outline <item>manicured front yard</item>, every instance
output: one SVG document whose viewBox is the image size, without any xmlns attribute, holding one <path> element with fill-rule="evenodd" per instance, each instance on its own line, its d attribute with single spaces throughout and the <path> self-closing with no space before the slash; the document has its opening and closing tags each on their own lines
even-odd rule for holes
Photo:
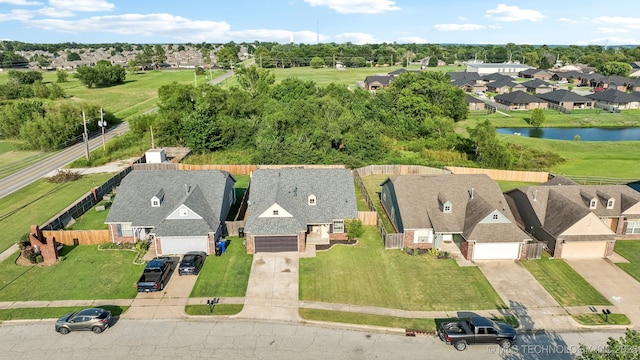
<svg viewBox="0 0 640 360">
<path fill-rule="evenodd" d="M 522 261 L 522 263 L 527 269 L 561 306 L 567 307 L 571 306 L 594 305 L 610 305 L 611 303 L 576 272 L 563 259 L 552 259 L 544 252 L 542 258 L 537 260 L 532 260 Z"/>
<path fill-rule="evenodd" d="M 84 246 L 65 246 L 61 252 L 65 259 L 54 265 L 45 267 L 37 266 L 19 266 L 14 263 L 17 253 L 0 264 L 0 301 L 65 300 L 124 299 L 135 297 L 137 293 L 135 285 L 144 267 L 132 264 L 136 253 L 127 251 L 99 251 L 96 244 Z"/>
<path fill-rule="evenodd" d="M 208 256 L 198 278 L 190 296 L 195 297 L 244 297 L 246 293 L 253 256 L 246 253 L 246 250 L 243 244 L 243 239 L 236 237 L 228 237 L 229 243 L 225 253 L 218 257 L 212 255 Z"/>
<path fill-rule="evenodd" d="M 618 266 L 638 281 L 640 281 L 640 240 L 619 240 L 621 241 L 616 241 L 614 251 L 622 256 L 630 262 L 628 263 L 617 263 L 616 265 Z"/>
<path fill-rule="evenodd" d="M 0 320 L 13 320 L 36 319 L 52 319 L 61 317 L 70 312 L 78 311 L 87 307 L 49 307 L 45 308 L 26 308 L 4 309 L 0 309 Z M 118 316 L 128 310 L 128 307 L 114 306 L 106 305 L 108 306 L 99 306 L 110 311 L 111 311 L 113 316 Z"/>
<path fill-rule="evenodd" d="M 328 251 L 318 252 L 316 258 L 300 258 L 300 300 L 360 305 L 412 310 L 469 310 L 502 308 L 506 306 L 477 267 L 459 267 L 453 259 L 439 260 L 429 255 L 411 256 L 399 250 L 385 250 L 374 226 L 364 226 L 365 231 L 356 246 L 335 246 Z"/>
</svg>

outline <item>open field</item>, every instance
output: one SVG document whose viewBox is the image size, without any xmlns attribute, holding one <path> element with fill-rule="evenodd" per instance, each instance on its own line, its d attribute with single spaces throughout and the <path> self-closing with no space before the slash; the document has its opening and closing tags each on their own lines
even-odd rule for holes
<svg viewBox="0 0 640 360">
<path fill-rule="evenodd" d="M 357 245 L 332 247 L 329 251 L 318 252 L 315 258 L 300 258 L 300 278 L 299 291 L 301 300 L 383 307 L 407 310 L 459 310 L 500 309 L 506 306 L 477 267 L 459 267 L 454 259 L 438 259 L 429 255 L 413 256 L 399 250 L 385 250 L 375 227 L 371 226 L 364 226 L 364 234 L 359 239 Z"/>
<path fill-rule="evenodd" d="M 37 151 L 24 151 L 18 150 L 16 141 L 8 140 L 2 140 L 0 143 L 0 179 L 19 171 L 37 162 L 50 155 L 50 154 Z"/>
<path fill-rule="evenodd" d="M 545 112 L 545 120 L 541 127 L 635 127 L 640 126 L 640 109 L 624 110 L 617 114 L 613 114 L 599 109 L 574 110 L 571 114 L 564 114 L 548 108 Z M 512 111 L 506 115 L 498 113 L 488 114 L 483 111 L 471 111 L 465 125 L 471 125 L 489 118 L 493 126 L 498 127 L 531 127 L 525 119 L 531 118 L 531 111 Z"/>
</svg>

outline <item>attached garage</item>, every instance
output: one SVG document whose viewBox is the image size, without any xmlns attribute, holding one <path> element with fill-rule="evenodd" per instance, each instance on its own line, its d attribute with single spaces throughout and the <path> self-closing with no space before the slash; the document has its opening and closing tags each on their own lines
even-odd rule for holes
<svg viewBox="0 0 640 360">
<path fill-rule="evenodd" d="M 298 252 L 298 241 L 297 236 L 255 236 L 254 241 L 255 253 L 266 252 Z"/>
<path fill-rule="evenodd" d="M 161 247 L 159 255 L 179 254 L 183 254 L 189 251 L 203 251 L 209 253 L 208 248 L 208 236 L 198 237 L 170 237 L 168 236 L 166 237 L 159 238 Z"/>
<path fill-rule="evenodd" d="M 476 243 L 473 250 L 473 260 L 487 260 L 510 259 L 518 259 L 520 254 L 521 243 Z"/>
<path fill-rule="evenodd" d="M 607 246 L 607 241 L 569 241 L 561 245 L 562 247 L 561 258 L 601 258 L 605 257 L 606 248 Z"/>
</svg>

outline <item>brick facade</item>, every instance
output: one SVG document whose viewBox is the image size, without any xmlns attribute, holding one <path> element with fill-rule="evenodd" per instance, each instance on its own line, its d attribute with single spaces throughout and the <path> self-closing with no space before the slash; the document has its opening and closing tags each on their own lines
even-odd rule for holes
<svg viewBox="0 0 640 360">
<path fill-rule="evenodd" d="M 49 241 L 44 237 L 40 228 L 36 225 L 32 225 L 30 230 L 29 237 L 30 243 L 32 247 L 37 248 L 42 256 L 44 265 L 51 265 L 56 263 L 58 256 L 57 249 L 55 243 L 55 239 L 49 239 Z"/>
</svg>

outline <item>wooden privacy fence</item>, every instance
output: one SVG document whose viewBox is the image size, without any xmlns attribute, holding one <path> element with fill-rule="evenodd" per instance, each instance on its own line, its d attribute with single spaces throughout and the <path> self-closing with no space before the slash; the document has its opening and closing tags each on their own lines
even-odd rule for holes
<svg viewBox="0 0 640 360">
<path fill-rule="evenodd" d="M 227 232 L 225 236 L 238 236 L 239 234 L 239 229 L 245 227 L 245 221 L 226 221 L 225 224 L 226 228 L 226 232 Z"/>
<path fill-rule="evenodd" d="M 387 174 L 396 175 L 421 174 L 448 174 L 451 172 L 446 170 L 442 169 L 423 166 L 411 165 L 372 165 L 356 169 L 359 176 L 364 177 L 371 175 Z"/>
<path fill-rule="evenodd" d="M 256 170 L 261 169 L 275 169 L 298 168 L 310 169 L 315 168 L 345 168 L 345 165 L 236 165 L 214 164 L 201 165 L 177 163 L 153 163 L 149 164 L 145 163 L 135 164 L 132 166 L 136 170 L 216 170 L 225 171 L 235 175 L 249 175 Z"/>
<path fill-rule="evenodd" d="M 485 174 L 494 180 L 500 180 L 524 182 L 535 182 L 542 183 L 549 180 L 549 172 L 521 171 L 502 170 L 492 169 L 471 168 L 461 167 L 455 167 L 451 166 L 446 168 L 454 174 Z"/>
<path fill-rule="evenodd" d="M 377 225 L 377 218 L 378 220 L 377 212 L 373 211 L 358 211 L 358 218 L 362 223 L 364 225 Z"/>
<path fill-rule="evenodd" d="M 57 242 L 66 245 L 93 245 L 111 242 L 111 235 L 109 230 L 43 230 L 42 232 L 44 237 L 48 239 L 53 239 Z"/>
<path fill-rule="evenodd" d="M 540 259 L 542 253 L 544 249 L 544 244 L 540 242 L 530 242 L 526 244 L 525 243 L 526 249 L 526 260 Z"/>
</svg>

